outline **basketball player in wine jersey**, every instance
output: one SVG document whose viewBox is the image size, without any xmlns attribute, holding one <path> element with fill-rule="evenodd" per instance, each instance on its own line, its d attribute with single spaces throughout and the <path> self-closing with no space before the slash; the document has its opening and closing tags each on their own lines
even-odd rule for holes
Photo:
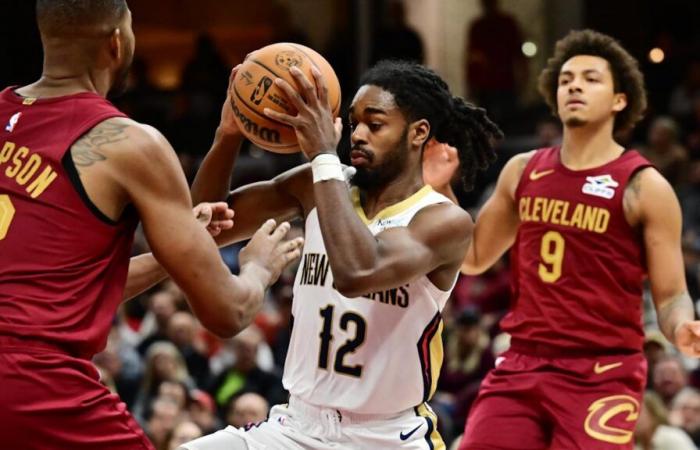
<svg viewBox="0 0 700 450">
<path fill-rule="evenodd" d="M 646 364 L 642 350 L 642 282 L 648 275 L 662 333 L 686 355 L 700 356 L 700 323 L 694 321 L 693 307 L 687 292 L 680 244 L 681 212 L 677 198 L 668 182 L 637 151 L 625 149 L 614 140 L 612 133 L 630 129 L 641 118 L 646 105 L 643 79 L 636 62 L 613 38 L 590 30 L 573 32 L 559 42 L 540 79 L 540 91 L 565 126 L 562 147 L 544 148 L 515 156 L 504 167 L 494 193 L 480 212 L 462 269 L 467 274 L 481 274 L 511 247 L 514 301 L 500 327 L 512 336 L 512 345 L 485 379 L 468 419 L 461 450 L 630 449 L 646 377 Z"/>
<path fill-rule="evenodd" d="M 300 113 L 294 117 L 268 112 L 270 117 L 294 127 L 302 150 L 311 161 L 270 181 L 242 187 L 229 195 L 232 208 L 258 212 L 236 221 L 236 228 L 222 233 L 225 239 L 241 240 L 266 218 L 305 220 L 305 245 L 294 285 L 293 328 L 282 382 L 291 395 L 289 404 L 273 407 L 268 420 L 245 431 L 229 428 L 184 445 L 186 450 L 287 449 L 387 449 L 445 449 L 436 427 L 435 415 L 426 403 L 434 393 L 442 359 L 441 312 L 454 285 L 471 233 L 472 222 L 468 214 L 423 183 L 421 161 L 424 146 L 432 138 L 451 144 L 459 149 L 465 181 L 471 186 L 476 172 L 495 158 L 491 140 L 501 136 L 497 127 L 480 110 L 451 95 L 445 82 L 427 68 L 411 63 L 383 62 L 366 73 L 350 107 L 351 162 L 357 171 L 349 191 L 336 152 L 342 126 L 339 118 L 334 124 L 323 79 L 317 70 L 310 81 L 296 68 L 291 69 L 299 93 L 283 80 L 276 80 Z M 231 167 L 231 154 L 214 149 L 206 158 L 194 185 L 195 200 L 226 198 L 228 178 L 220 167 Z"/>
<path fill-rule="evenodd" d="M 298 254 L 301 241 L 280 242 L 290 225 L 267 222 L 255 236 L 242 256 L 241 275 L 233 278 L 219 256 L 215 243 L 194 217 L 186 180 L 173 149 L 156 130 L 128 119 L 104 97 L 123 83 L 135 48 L 130 15 L 125 0 L 38 0 L 37 17 L 44 47 L 44 69 L 40 80 L 28 86 L 7 88 L 0 93 L 0 117 L 6 125 L 0 132 L 0 387 L 0 447 L 10 449 L 91 449 L 126 450 L 154 448 L 118 399 L 99 382 L 98 372 L 89 360 L 104 348 L 115 312 L 122 300 L 128 271 L 131 294 L 145 287 L 160 270 L 150 254 L 128 265 L 135 226 L 141 219 L 149 243 L 158 260 L 186 294 L 191 307 L 206 327 L 221 336 L 230 336 L 246 326 L 260 307 L 266 287 L 275 280 L 282 268 Z"/>
</svg>

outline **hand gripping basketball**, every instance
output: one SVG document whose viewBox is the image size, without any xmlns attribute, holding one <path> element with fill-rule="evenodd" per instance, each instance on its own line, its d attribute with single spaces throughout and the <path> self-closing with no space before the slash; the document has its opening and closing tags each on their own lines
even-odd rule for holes
<svg viewBox="0 0 700 450">
<path fill-rule="evenodd" d="M 298 112 L 296 116 L 282 113 L 267 108 L 263 111 L 268 117 L 293 127 L 301 149 L 310 160 L 321 153 L 330 153 L 334 154 L 342 133 L 342 121 L 339 117 L 334 119 L 328 100 L 328 91 L 322 74 L 315 67 L 311 69 L 314 79 L 314 84 L 298 69 L 294 67 L 290 71 L 297 85 L 298 91 L 283 79 L 278 78 L 274 81 Z"/>
</svg>

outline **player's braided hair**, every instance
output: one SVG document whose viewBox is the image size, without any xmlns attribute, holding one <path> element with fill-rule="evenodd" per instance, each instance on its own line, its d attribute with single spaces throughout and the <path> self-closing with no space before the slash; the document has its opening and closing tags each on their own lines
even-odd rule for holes
<svg viewBox="0 0 700 450">
<path fill-rule="evenodd" d="M 496 158 L 495 143 L 504 136 L 499 127 L 488 118 L 484 109 L 476 107 L 463 99 L 452 95 L 447 84 L 435 72 L 420 64 L 405 61 L 383 60 L 366 72 L 360 81 L 360 85 L 375 85 L 391 93 L 397 105 L 409 121 L 425 119 L 429 122 L 431 128 L 428 140 L 433 136 L 439 142 L 449 144 L 457 149 L 460 162 L 460 170 L 464 187 L 468 191 L 473 189 L 476 175 L 478 170 L 484 171 Z"/>
<path fill-rule="evenodd" d="M 39 27 L 42 32 L 52 34 L 75 33 L 81 27 L 89 26 L 96 27 L 113 27 L 122 19 L 128 8 L 126 0 L 36 0 L 36 14 Z"/>
</svg>

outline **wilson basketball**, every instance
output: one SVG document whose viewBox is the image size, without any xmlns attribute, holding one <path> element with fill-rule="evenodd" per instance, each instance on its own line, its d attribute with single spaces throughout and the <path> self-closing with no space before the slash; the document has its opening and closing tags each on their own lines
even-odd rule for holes
<svg viewBox="0 0 700 450">
<path fill-rule="evenodd" d="M 235 119 L 244 136 L 261 148 L 278 153 L 294 153 L 300 150 L 293 128 L 263 115 L 264 108 L 268 108 L 291 115 L 296 115 L 297 111 L 284 94 L 274 83 L 274 78 L 284 78 L 293 88 L 298 89 L 297 84 L 289 71 L 293 67 L 298 67 L 313 84 L 314 78 L 310 69 L 314 66 L 323 74 L 328 90 L 328 98 L 335 118 L 339 111 L 341 100 L 340 86 L 336 75 L 329 63 L 320 54 L 309 48 L 298 44 L 288 43 L 277 43 L 262 48 L 248 55 L 234 79 L 233 107 Z"/>
</svg>

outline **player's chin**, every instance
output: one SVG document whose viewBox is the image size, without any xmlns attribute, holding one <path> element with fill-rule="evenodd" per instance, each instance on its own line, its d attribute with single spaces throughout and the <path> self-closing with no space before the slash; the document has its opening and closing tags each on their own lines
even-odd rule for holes
<svg viewBox="0 0 700 450">
<path fill-rule="evenodd" d="M 577 128 L 585 126 L 589 122 L 584 117 L 580 115 L 573 114 L 562 118 L 562 122 L 569 128 Z"/>
</svg>

